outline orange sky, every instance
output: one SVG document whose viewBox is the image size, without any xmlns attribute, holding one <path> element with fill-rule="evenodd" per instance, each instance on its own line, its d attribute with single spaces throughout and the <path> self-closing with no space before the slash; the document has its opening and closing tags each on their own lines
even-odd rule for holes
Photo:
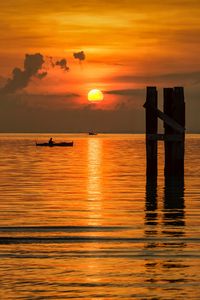
<svg viewBox="0 0 200 300">
<path fill-rule="evenodd" d="M 125 103 L 129 106 L 137 108 L 138 104 L 137 93 L 147 85 L 168 86 L 183 85 L 188 87 L 188 96 L 195 98 L 199 90 L 200 70 L 199 48 L 200 40 L 200 2 L 196 0 L 171 0 L 161 1 L 155 0 L 95 1 L 90 0 L 82 1 L 78 0 L 74 2 L 62 0 L 55 1 L 49 0 L 40 1 L 36 0 L 9 0 L 0 2 L 0 16 L 1 20 L 0 33 L 0 84 L 3 88 L 8 78 L 12 78 L 12 70 L 17 67 L 24 71 L 23 65 L 25 54 L 41 53 L 45 61 L 42 71 L 48 73 L 42 80 L 32 76 L 25 87 L 18 89 L 13 93 L 21 96 L 25 102 L 32 106 L 48 106 L 56 109 L 60 108 L 81 109 L 89 104 L 87 100 L 87 92 L 92 88 L 99 88 L 105 92 L 104 101 L 100 104 L 102 109 L 114 109 Z M 54 63 L 65 58 L 70 71 L 65 71 L 58 66 L 51 67 L 49 57 L 53 57 Z M 81 62 L 73 57 L 73 52 L 84 51 L 86 58 Z M 46 100 L 48 94 L 52 100 Z M 44 102 L 43 95 L 46 97 Z M 62 95 L 66 95 L 66 99 Z"/>
</svg>

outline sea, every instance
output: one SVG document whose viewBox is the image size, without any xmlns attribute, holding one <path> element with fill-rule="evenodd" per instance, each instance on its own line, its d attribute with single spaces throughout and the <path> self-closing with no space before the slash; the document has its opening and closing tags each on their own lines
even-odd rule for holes
<svg viewBox="0 0 200 300">
<path fill-rule="evenodd" d="M 164 177 L 164 149 L 163 142 L 159 141 L 159 166 L 157 183 L 146 180 L 145 135 L 135 134 L 100 134 L 93 136 L 85 134 L 0 134 L 0 299 L 32 299 L 36 300 L 47 299 L 85 299 L 89 300 L 142 299 L 162 300 L 160 299 L 200 299 L 200 134 L 186 135 L 185 150 L 185 174 L 183 181 L 167 183 Z M 47 142 L 51 136 L 56 141 L 74 141 L 74 147 L 36 147 L 35 142 Z"/>
</svg>

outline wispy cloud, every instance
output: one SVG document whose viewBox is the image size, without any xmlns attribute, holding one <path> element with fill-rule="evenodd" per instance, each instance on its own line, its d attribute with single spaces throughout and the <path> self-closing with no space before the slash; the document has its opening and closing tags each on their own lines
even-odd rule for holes
<svg viewBox="0 0 200 300">
<path fill-rule="evenodd" d="M 62 59 L 55 62 L 56 67 L 57 66 L 61 66 L 59 67 L 65 71 L 68 71 L 69 69 L 69 67 L 67 65 L 67 60 L 66 59 Z"/>
<path fill-rule="evenodd" d="M 144 89 L 121 89 L 117 90 L 111 90 L 103 91 L 104 94 L 116 95 L 125 96 L 131 96 L 135 95 L 136 96 L 140 96 L 144 94 Z"/>
</svg>

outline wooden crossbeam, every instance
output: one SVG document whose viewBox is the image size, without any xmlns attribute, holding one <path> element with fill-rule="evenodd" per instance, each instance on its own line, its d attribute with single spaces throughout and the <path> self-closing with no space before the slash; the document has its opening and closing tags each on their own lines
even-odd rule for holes
<svg viewBox="0 0 200 300">
<path fill-rule="evenodd" d="M 153 110 L 156 111 L 158 117 L 162 120 L 168 125 L 174 129 L 176 131 L 180 133 L 184 133 L 185 132 L 185 128 L 178 123 L 170 117 L 162 112 L 162 111 L 152 106 L 153 107 L 149 107 Z M 145 109 L 147 106 L 146 102 L 143 106 Z"/>
</svg>

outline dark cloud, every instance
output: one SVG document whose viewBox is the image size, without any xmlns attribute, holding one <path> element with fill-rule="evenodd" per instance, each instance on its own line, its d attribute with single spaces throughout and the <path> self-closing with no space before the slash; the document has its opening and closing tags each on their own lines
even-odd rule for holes
<svg viewBox="0 0 200 300">
<path fill-rule="evenodd" d="M 48 73 L 45 71 L 46 72 L 39 73 L 37 74 L 37 78 L 42 79 L 46 76 L 47 76 Z"/>
<path fill-rule="evenodd" d="M 69 69 L 68 65 L 67 64 L 67 60 L 65 58 L 57 59 L 59 58 L 55 59 L 54 57 L 50 56 L 46 56 L 46 61 L 45 61 L 47 68 L 53 68 L 57 66 L 64 70 L 64 71 L 68 71 Z"/>
<path fill-rule="evenodd" d="M 142 103 L 144 102 L 145 89 L 120 89 L 116 90 L 111 90 L 103 91 L 103 94 L 112 95 L 116 96 L 115 99 L 115 104 L 114 106 L 115 110 L 119 110 L 130 109 L 137 107 L 138 108 L 142 107 Z"/>
<path fill-rule="evenodd" d="M 152 85 L 161 84 L 172 84 L 177 85 L 175 84 L 182 85 L 195 85 L 200 83 L 200 71 L 195 71 L 197 72 L 177 73 L 160 74 L 156 75 L 145 75 L 141 76 L 133 75 L 123 75 L 117 76 L 116 75 L 115 80 L 119 82 L 126 82 L 141 83 L 145 85 L 149 85 L 154 84 Z"/>
<path fill-rule="evenodd" d="M 80 51 L 80 52 L 73 53 L 74 58 L 79 60 L 80 61 L 86 60 L 85 59 L 85 55 L 84 51 Z"/>
<path fill-rule="evenodd" d="M 13 93 L 18 90 L 25 88 L 29 83 L 32 77 L 34 76 L 40 79 L 41 79 L 47 75 L 47 72 L 41 72 L 43 63 L 44 63 L 43 55 L 39 54 L 41 53 L 38 53 L 34 54 L 27 54 L 25 55 L 24 66 L 24 71 L 19 68 L 14 68 L 12 72 L 12 78 L 8 79 L 6 84 L 5 85 L 0 91 L 0 92 L 5 93 Z"/>
<path fill-rule="evenodd" d="M 144 125 L 142 116 L 145 110 L 141 107 L 140 111 L 126 109 L 110 110 L 92 110 L 91 106 L 85 107 L 82 109 L 76 107 L 74 108 L 68 107 L 64 104 L 65 102 L 64 96 L 60 97 L 56 95 L 52 96 L 52 97 L 40 95 L 32 95 L 31 100 L 28 94 L 25 100 L 22 95 L 12 94 L 5 97 L 14 97 L 9 101 L 5 101 L 5 107 L 0 101 L 0 132 L 64 132 L 62 133 L 70 132 L 87 132 L 93 128 L 99 132 L 141 132 Z M 25 105 L 26 101 L 30 102 L 34 105 L 30 106 Z M 16 101 L 16 105 L 13 105 L 12 101 Z M 69 96 L 68 101 L 70 98 L 70 94 Z M 56 109 L 55 106 L 55 101 L 56 103 Z"/>
<path fill-rule="evenodd" d="M 49 63 L 51 67 L 55 67 L 55 63 L 52 56 L 46 56 L 46 60 L 48 65 Z"/>
<path fill-rule="evenodd" d="M 120 90 L 115 90 L 103 91 L 104 94 L 118 95 L 121 96 L 139 96 L 144 95 L 144 89 L 122 89 Z"/>
<path fill-rule="evenodd" d="M 67 65 L 67 60 L 63 58 L 63 59 L 60 60 L 55 62 L 56 67 L 57 66 L 60 66 L 60 68 L 66 71 L 70 70 L 69 69 L 69 67 Z"/>
<path fill-rule="evenodd" d="M 51 94 L 48 93 L 44 94 L 43 93 L 39 94 L 32 94 L 23 92 L 23 93 L 0 94 L 0 110 L 4 110 L 6 109 L 8 110 L 18 108 L 20 107 L 27 110 L 34 109 L 38 108 L 48 110 L 54 110 L 69 109 L 77 107 L 78 99 L 80 95 L 76 93 L 71 93 L 59 94 L 55 93 Z"/>
<path fill-rule="evenodd" d="M 7 78 L 6 78 L 2 76 L 0 76 L 0 88 L 4 87 L 7 82 Z"/>
</svg>

